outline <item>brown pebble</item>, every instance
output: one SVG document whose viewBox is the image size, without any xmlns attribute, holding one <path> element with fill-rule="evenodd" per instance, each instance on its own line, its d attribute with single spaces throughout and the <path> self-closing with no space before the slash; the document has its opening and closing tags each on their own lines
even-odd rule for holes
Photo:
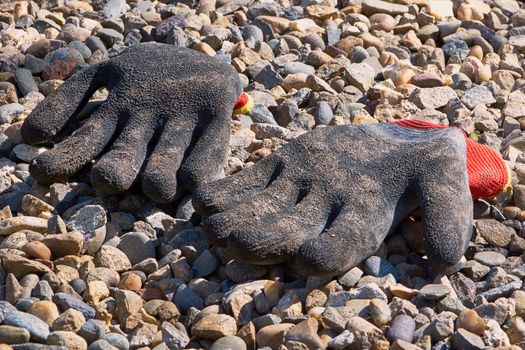
<svg viewBox="0 0 525 350">
<path fill-rule="evenodd" d="M 32 258 L 38 259 L 51 260 L 51 252 L 49 248 L 41 242 L 37 241 L 32 241 L 34 242 L 29 242 L 23 246 L 22 250 Z"/>
<path fill-rule="evenodd" d="M 456 329 L 462 328 L 472 333 L 476 334 L 480 336 L 483 335 L 485 328 L 485 323 L 482 318 L 478 315 L 476 311 L 468 309 L 461 312 L 458 317 L 456 321 Z"/>
</svg>

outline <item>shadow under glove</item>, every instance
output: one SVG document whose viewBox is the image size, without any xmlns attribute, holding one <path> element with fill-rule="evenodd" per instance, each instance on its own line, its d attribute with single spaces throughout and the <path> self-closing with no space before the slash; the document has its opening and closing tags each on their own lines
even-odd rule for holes
<svg viewBox="0 0 525 350">
<path fill-rule="evenodd" d="M 211 242 L 227 247 L 234 257 L 256 264 L 286 263 L 299 274 L 327 276 L 339 274 L 357 265 L 377 251 L 386 236 L 414 209 L 421 205 L 424 243 L 427 255 L 434 264 L 449 265 L 457 263 L 462 256 L 471 237 L 472 219 L 472 203 L 467 176 L 465 136 L 456 128 L 419 130 L 383 123 L 370 125 L 345 125 L 318 129 L 301 136 L 249 168 L 234 175 L 201 187 L 194 193 L 194 207 L 207 218 L 203 223 L 204 231 Z"/>
<path fill-rule="evenodd" d="M 30 165 L 30 173 L 39 182 L 49 183 L 63 180 L 76 173 L 89 162 L 100 156 L 91 170 L 91 179 L 94 186 L 100 193 L 113 194 L 129 189 L 141 173 L 142 188 L 147 196 L 158 202 L 169 202 L 177 198 L 183 190 L 192 191 L 201 184 L 220 178 L 227 153 L 231 114 L 237 99 L 242 94 L 242 85 L 235 70 L 232 66 L 191 49 L 152 43 L 134 45 L 110 60 L 83 69 L 70 78 L 36 107 L 23 124 L 21 132 L 25 142 L 32 144 L 61 141 L 52 149 L 34 159 Z M 78 115 L 95 91 L 104 86 L 109 90 L 109 96 L 86 120 L 79 120 Z"/>
</svg>

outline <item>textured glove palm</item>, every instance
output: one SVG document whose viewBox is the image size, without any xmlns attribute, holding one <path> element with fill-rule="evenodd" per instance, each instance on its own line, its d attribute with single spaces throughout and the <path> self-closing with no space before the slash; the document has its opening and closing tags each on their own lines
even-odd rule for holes
<svg viewBox="0 0 525 350">
<path fill-rule="evenodd" d="M 421 205 L 423 221 L 423 237 L 427 255 L 436 264 L 454 264 L 462 257 L 471 235 L 472 219 L 472 203 L 467 176 L 465 138 L 458 129 L 441 129 L 416 130 L 385 123 L 370 125 L 328 127 L 303 135 L 246 170 L 198 189 L 194 196 L 194 207 L 207 218 L 204 223 L 205 232 L 210 240 L 216 244 L 226 246 L 235 257 L 257 264 L 287 263 L 299 273 L 312 275 L 332 275 L 343 272 L 358 264 L 375 252 L 388 234 L 414 209 Z"/>
<path fill-rule="evenodd" d="M 99 157 L 91 172 L 92 183 L 101 193 L 112 194 L 127 190 L 142 173 L 142 189 L 151 198 L 160 202 L 170 202 L 184 190 L 192 190 L 200 184 L 214 180 L 220 177 L 227 152 L 231 112 L 236 100 L 242 92 L 242 84 L 232 66 L 192 50 L 169 45 L 153 44 L 141 44 L 129 48 L 117 57 L 82 70 L 69 79 L 35 108 L 22 126 L 22 137 L 27 143 L 36 144 L 52 141 L 61 141 L 54 148 L 35 159 L 30 165 L 30 174 L 39 181 L 47 183 L 62 180 L 76 173 L 93 159 Z M 109 97 L 85 120 L 79 121 L 78 115 L 95 91 L 104 86 L 109 89 Z"/>
</svg>

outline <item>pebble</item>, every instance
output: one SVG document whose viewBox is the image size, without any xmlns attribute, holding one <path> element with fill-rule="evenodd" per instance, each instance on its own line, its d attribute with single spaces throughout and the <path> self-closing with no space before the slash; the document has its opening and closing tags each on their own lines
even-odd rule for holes
<svg viewBox="0 0 525 350">
<path fill-rule="evenodd" d="M 128 258 L 132 265 L 139 263 L 147 259 L 156 257 L 155 248 L 154 244 L 151 240 L 145 233 L 139 232 L 129 232 L 122 236 L 117 248 L 126 254 Z M 142 249 L 135 249 L 139 246 Z"/>
<path fill-rule="evenodd" d="M 20 327 L 16 327 L 7 325 L 0 325 L 0 343 L 7 344 L 21 344 L 29 342 L 30 334 L 28 330 Z"/>
<path fill-rule="evenodd" d="M 205 339 L 216 340 L 222 337 L 235 335 L 237 331 L 237 326 L 234 318 L 230 316 L 222 314 L 210 314 L 206 315 L 200 319 L 192 326 L 191 330 L 191 334 L 194 336 L 205 338 Z"/>
<path fill-rule="evenodd" d="M 30 340 L 38 342 L 45 342 L 47 338 L 50 333 L 48 324 L 47 324 L 39 318 L 30 314 L 24 312 L 16 311 L 9 311 L 5 316 L 4 320 L 4 324 L 11 326 L 22 328 L 26 329 L 30 334 Z"/>
<path fill-rule="evenodd" d="M 398 339 L 411 343 L 414 335 L 416 324 L 412 317 L 405 315 L 398 315 L 393 319 L 389 330 L 386 335 L 388 340 L 392 342 Z"/>
<path fill-rule="evenodd" d="M 498 266 L 504 263 L 505 261 L 505 256 L 500 253 L 489 251 L 481 251 L 483 252 L 479 252 L 474 255 L 474 259 L 480 263 L 489 267 Z"/>
<path fill-rule="evenodd" d="M 462 311 L 458 316 L 456 323 L 456 329 L 464 329 L 470 332 L 479 336 L 482 336 L 485 330 L 485 323 L 481 317 L 473 310 L 468 309 Z"/>
<path fill-rule="evenodd" d="M 363 271 L 368 274 L 377 277 L 383 277 L 391 273 L 395 278 L 399 278 L 400 276 L 399 272 L 396 269 L 388 260 L 375 256 L 372 256 L 365 260 L 363 267 Z"/>
<path fill-rule="evenodd" d="M 209 349 L 212 350 L 245 350 L 247 349 L 246 344 L 242 339 L 236 336 L 226 336 L 215 341 Z"/>
</svg>

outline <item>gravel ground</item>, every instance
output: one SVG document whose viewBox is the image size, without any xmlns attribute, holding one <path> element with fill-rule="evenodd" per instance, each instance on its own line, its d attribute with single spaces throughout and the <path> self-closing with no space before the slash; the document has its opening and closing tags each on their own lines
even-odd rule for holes
<svg viewBox="0 0 525 350">
<path fill-rule="evenodd" d="M 272 349 L 525 349 L 525 266 L 522 255 L 525 250 L 525 138 L 520 130 L 525 129 L 525 5 L 516 0 L 398 0 L 394 3 L 380 0 L 319 0 L 254 2 L 250 0 L 123 1 L 43 0 L 0 3 L 0 259 L 0 344 L 0 350 L 9 349 Z M 35 105 L 79 68 L 105 60 L 125 46 L 143 41 L 155 41 L 187 46 L 232 63 L 257 105 L 249 116 L 233 116 L 227 174 L 233 174 L 254 163 L 297 136 L 316 127 L 416 118 L 461 128 L 471 137 L 499 151 L 513 170 L 513 193 L 475 204 L 475 232 L 462 262 L 445 271 L 430 266 L 423 252 L 418 217 L 407 219 L 375 254 L 358 267 L 332 279 L 294 277 L 281 266 L 256 266 L 230 259 L 222 250 L 207 245 L 187 197 L 173 206 L 158 206 L 136 193 L 104 198 L 96 195 L 83 174 L 66 184 L 39 185 L 29 177 L 27 162 L 45 150 L 21 143 L 19 127 Z M 105 97 L 101 89 L 93 98 Z"/>
</svg>

